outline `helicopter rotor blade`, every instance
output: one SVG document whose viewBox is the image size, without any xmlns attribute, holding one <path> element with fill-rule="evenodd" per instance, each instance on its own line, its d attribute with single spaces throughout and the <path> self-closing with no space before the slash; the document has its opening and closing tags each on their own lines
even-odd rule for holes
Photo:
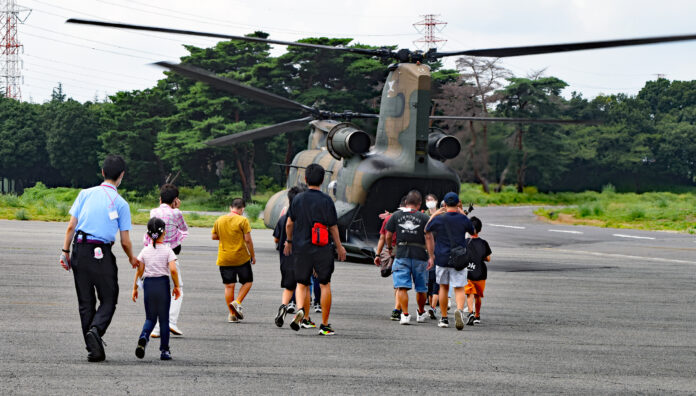
<svg viewBox="0 0 696 396">
<path fill-rule="evenodd" d="M 559 124 L 594 125 L 598 125 L 600 122 L 593 120 L 576 120 L 554 119 L 541 119 L 519 118 L 495 117 L 480 117 L 458 116 L 430 116 L 430 120 L 443 120 L 466 121 L 493 122 L 523 123 L 540 124 Z"/>
<path fill-rule="evenodd" d="M 91 20 L 75 18 L 71 18 L 65 21 L 69 23 L 126 29 L 186 35 L 217 38 L 229 40 L 238 40 L 270 44 L 275 44 L 320 49 L 348 52 L 372 56 L 387 56 L 393 52 L 386 49 L 369 49 L 342 47 L 336 47 L 317 44 L 293 42 L 244 36 L 240 36 L 217 33 L 167 28 L 150 26 Z"/>
<path fill-rule="evenodd" d="M 207 84 L 215 88 L 248 98 L 265 104 L 283 108 L 298 109 L 315 114 L 317 110 L 311 107 L 281 96 L 268 92 L 264 90 L 243 84 L 235 80 L 217 75 L 216 74 L 194 66 L 183 64 L 176 64 L 168 62 L 157 62 L 156 65 L 169 69 L 177 73 L 190 78 Z"/>
<path fill-rule="evenodd" d="M 307 124 L 313 120 L 313 117 L 304 117 L 304 118 L 292 120 L 277 124 L 228 135 L 207 141 L 206 144 L 210 146 L 214 146 L 218 147 L 230 145 L 278 135 L 307 128 Z"/>
<path fill-rule="evenodd" d="M 445 52 L 435 52 L 430 56 L 434 58 L 463 55 L 490 57 L 505 57 L 542 54 L 574 51 L 618 47 L 661 43 L 682 41 L 695 40 L 696 36 L 694 33 L 690 35 L 660 36 L 661 37 L 640 38 L 598 41 L 543 45 L 499 48 Z"/>
</svg>

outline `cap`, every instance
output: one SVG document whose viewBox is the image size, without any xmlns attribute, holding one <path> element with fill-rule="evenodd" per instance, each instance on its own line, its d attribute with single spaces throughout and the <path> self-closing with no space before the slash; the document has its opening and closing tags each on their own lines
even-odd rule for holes
<svg viewBox="0 0 696 396">
<path fill-rule="evenodd" d="M 444 202 L 447 206 L 453 206 L 457 205 L 460 201 L 458 195 L 454 192 L 450 192 L 445 195 L 443 200 Z"/>
</svg>

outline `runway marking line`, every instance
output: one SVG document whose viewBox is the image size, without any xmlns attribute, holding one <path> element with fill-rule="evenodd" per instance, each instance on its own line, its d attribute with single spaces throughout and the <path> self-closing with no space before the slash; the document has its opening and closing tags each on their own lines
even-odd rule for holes
<svg viewBox="0 0 696 396">
<path fill-rule="evenodd" d="M 514 226 L 497 224 L 489 223 L 488 225 L 490 226 L 507 228 L 516 229 L 526 229 L 526 227 L 520 226 Z"/>
<path fill-rule="evenodd" d="M 651 261 L 673 263 L 685 264 L 689 264 L 696 265 L 696 261 L 691 261 L 674 259 L 670 259 L 654 257 L 649 257 L 637 256 L 618 254 L 595 252 L 587 251 L 571 250 L 552 248 L 541 248 L 545 250 L 560 252 L 579 254 L 606 257 L 623 258 L 641 260 L 646 260 Z"/>
<path fill-rule="evenodd" d="M 548 231 L 551 232 L 565 233 L 578 234 L 584 234 L 584 233 L 580 231 L 566 230 L 549 229 Z"/>
<path fill-rule="evenodd" d="M 611 234 L 616 237 L 626 238 L 641 239 L 654 240 L 657 238 L 652 237 L 638 236 L 622 234 Z"/>
</svg>

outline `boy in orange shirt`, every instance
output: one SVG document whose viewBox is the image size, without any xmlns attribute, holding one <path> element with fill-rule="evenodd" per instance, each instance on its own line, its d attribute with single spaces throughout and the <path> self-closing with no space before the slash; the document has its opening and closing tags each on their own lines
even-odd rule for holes
<svg viewBox="0 0 696 396">
<path fill-rule="evenodd" d="M 251 227 L 248 219 L 242 215 L 245 207 L 245 201 L 240 198 L 236 198 L 232 201 L 229 214 L 221 216 L 215 221 L 212 233 L 212 239 L 219 241 L 217 261 L 225 288 L 225 298 L 229 311 L 228 322 L 235 323 L 244 318 L 241 303 L 251 288 L 253 280 L 253 275 L 251 265 L 256 263 L 253 243 L 251 237 Z M 235 300 L 235 285 L 238 281 L 242 285 Z"/>
<path fill-rule="evenodd" d="M 486 262 L 490 262 L 490 256 L 492 253 L 488 242 L 478 236 L 482 228 L 482 221 L 475 216 L 470 219 L 475 231 L 468 245 L 468 249 L 472 249 L 472 256 L 473 260 L 469 263 L 467 276 L 468 282 L 464 290 L 467 297 L 467 303 L 469 314 L 467 320 L 467 325 L 480 324 L 480 313 L 483 294 L 487 277 L 487 269 Z"/>
</svg>

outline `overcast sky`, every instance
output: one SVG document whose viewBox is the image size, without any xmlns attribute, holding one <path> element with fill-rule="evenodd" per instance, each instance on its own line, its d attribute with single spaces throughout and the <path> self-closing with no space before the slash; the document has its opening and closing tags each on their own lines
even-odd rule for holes
<svg viewBox="0 0 696 396">
<path fill-rule="evenodd" d="M 361 43 L 414 48 L 413 41 L 421 38 L 412 25 L 424 14 L 437 14 L 447 24 L 439 36 L 449 41 L 440 50 L 451 51 L 458 50 L 695 33 L 696 2 L 669 0 L 659 2 L 643 0 L 511 0 L 466 1 L 360 0 L 349 1 L 207 0 L 192 1 L 176 0 L 18 0 L 19 4 L 32 10 L 25 23 L 19 26 L 19 38 L 24 45 L 22 99 L 39 103 L 46 101 L 60 80 L 67 95 L 80 101 L 101 99 L 120 90 L 130 90 L 150 87 L 163 76 L 161 70 L 148 64 L 161 60 L 177 60 L 186 53 L 181 44 L 212 46 L 216 40 L 184 36 L 133 32 L 103 28 L 64 24 L 68 16 L 243 35 L 259 29 L 270 33 L 271 38 L 292 41 L 309 36 L 351 37 Z M 561 78 L 569 84 L 564 94 L 577 91 L 590 98 L 599 94 L 622 93 L 635 94 L 648 81 L 661 74 L 672 80 L 696 80 L 696 41 L 690 42 L 577 52 L 566 54 L 542 55 L 507 58 L 502 63 L 519 77 L 546 67 L 546 74 Z M 282 53 L 284 47 L 276 47 L 274 55 Z"/>
</svg>

